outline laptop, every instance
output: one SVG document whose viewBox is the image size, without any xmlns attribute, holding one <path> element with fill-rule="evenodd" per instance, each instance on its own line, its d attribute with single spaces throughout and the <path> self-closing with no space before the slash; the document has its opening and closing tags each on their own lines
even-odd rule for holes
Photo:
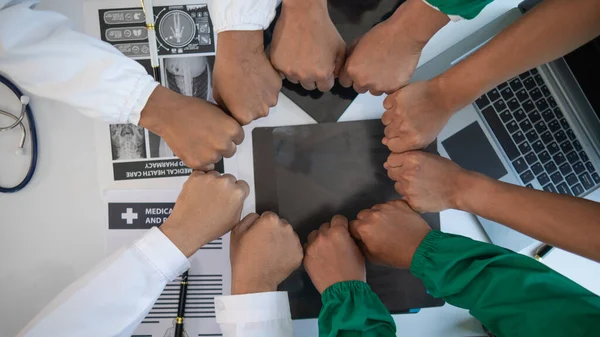
<svg viewBox="0 0 600 337">
<path fill-rule="evenodd" d="M 597 91 L 600 86 L 600 37 L 564 57 L 521 74 L 500 85 L 481 96 L 474 103 L 455 114 L 438 137 L 438 150 L 440 154 L 451 159 L 466 169 L 477 171 L 501 181 L 545 191 L 580 197 L 585 197 L 597 189 L 600 183 L 600 96 Z M 488 25 L 417 69 L 413 81 L 429 79 L 445 71 L 468 56 L 524 14 L 531 6 L 532 1 L 526 1 Z M 483 218 L 478 218 L 491 241 L 496 244 L 518 252 L 537 241 L 502 225 Z"/>
</svg>

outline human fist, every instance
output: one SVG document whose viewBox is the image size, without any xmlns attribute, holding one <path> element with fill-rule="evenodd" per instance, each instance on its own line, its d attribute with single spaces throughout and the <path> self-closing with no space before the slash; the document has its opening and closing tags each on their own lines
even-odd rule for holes
<svg viewBox="0 0 600 337">
<path fill-rule="evenodd" d="M 459 197 L 470 184 L 471 178 L 475 173 L 465 170 L 453 162 L 440 156 L 420 151 L 412 151 L 399 154 L 391 154 L 384 166 L 388 171 L 388 176 L 395 181 L 395 189 L 412 208 L 419 212 L 439 212 L 451 208 L 458 209 Z"/>
<path fill-rule="evenodd" d="M 346 44 L 342 38 L 329 17 L 326 0 L 283 0 L 281 14 L 276 24 L 271 45 L 271 61 L 274 67 L 286 77 L 291 83 L 299 83 L 307 90 L 313 90 L 317 88 L 323 92 L 327 92 L 334 86 L 335 80 L 345 60 Z"/>
<path fill-rule="evenodd" d="M 401 153 L 407 151 L 421 149 L 432 143 L 446 124 L 454 111 L 446 107 L 441 91 L 437 89 L 437 81 L 430 80 L 421 82 L 412 83 L 389 96 L 384 101 L 385 112 L 382 117 L 382 121 L 385 126 L 385 136 L 382 142 L 394 153 Z"/>
<path fill-rule="evenodd" d="M 357 220 L 351 222 L 350 231 L 353 237 L 358 241 L 364 253 L 371 262 L 399 268 L 409 268 L 414 254 L 421 243 L 431 229 L 422 217 L 416 213 L 403 201 L 396 200 L 374 206 L 370 209 L 361 211 L 357 216 Z"/>
<path fill-rule="evenodd" d="M 194 254 L 199 248 L 230 231 L 239 221 L 244 200 L 248 196 L 249 188 L 245 181 L 235 179 L 232 175 L 226 174 L 221 176 L 218 172 L 214 171 L 206 173 L 199 171 L 194 171 L 184 185 L 170 216 L 160 228 L 163 233 L 188 257 Z"/>
<path fill-rule="evenodd" d="M 218 104 L 230 112 L 233 117 L 242 125 L 246 125 L 259 118 L 267 116 L 270 108 L 277 105 L 278 97 L 283 82 L 277 71 L 273 67 L 264 52 L 263 31 L 229 31 L 219 33 L 219 38 L 213 77 L 213 96 Z"/>
<path fill-rule="evenodd" d="M 348 220 L 341 215 L 337 215 L 332 218 L 331 223 L 325 223 L 317 230 L 312 231 L 309 235 L 305 248 L 306 254 L 304 260 L 304 266 L 312 281 L 315 287 L 321 294 L 332 285 L 340 282 L 356 280 L 366 282 L 366 276 L 364 256 L 350 235 L 348 228 Z"/>
<path fill-rule="evenodd" d="M 275 291 L 278 285 L 282 282 L 295 270 L 301 265 L 303 257 L 303 251 L 298 237 L 289 223 L 272 212 L 265 212 L 260 217 L 256 214 L 251 214 L 247 216 L 232 230 L 230 242 L 230 256 L 232 272 L 232 287 L 231 291 L 232 295 Z"/>
<path fill-rule="evenodd" d="M 241 144 L 244 138 L 243 130 L 235 120 L 228 116 L 217 106 L 201 99 L 181 95 L 159 85 L 151 95 L 146 106 L 141 114 L 140 125 L 148 129 L 165 140 L 171 150 L 178 157 L 189 167 L 194 169 L 209 170 L 213 169 L 215 164 L 224 157 L 229 158 L 235 154 L 237 145 Z"/>
<path fill-rule="evenodd" d="M 372 94 L 378 96 L 384 93 L 391 94 L 407 84 L 412 76 L 417 65 L 423 48 L 432 36 L 449 21 L 448 16 L 441 12 L 434 9 L 421 0 L 408 0 L 388 19 L 374 27 L 354 44 L 339 77 L 340 84 L 346 87 L 353 86 L 357 92 L 364 93 L 368 91 Z"/>
</svg>

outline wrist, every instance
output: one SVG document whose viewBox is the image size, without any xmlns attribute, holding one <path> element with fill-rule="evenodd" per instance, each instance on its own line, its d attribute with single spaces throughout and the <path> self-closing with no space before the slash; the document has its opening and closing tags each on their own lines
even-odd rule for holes
<svg viewBox="0 0 600 337">
<path fill-rule="evenodd" d="M 223 57 L 227 57 L 231 55 L 243 55 L 247 53 L 264 53 L 264 35 L 262 30 L 253 30 L 251 31 L 227 31 L 219 33 L 218 36 L 217 55 Z"/>
<path fill-rule="evenodd" d="M 483 94 L 495 86 L 495 80 L 496 76 L 493 73 L 493 67 L 483 68 L 474 66 L 469 57 L 455 65 L 443 73 L 430 80 L 435 83 L 447 109 L 451 109 L 454 112 L 459 110 L 473 102 Z"/>
<path fill-rule="evenodd" d="M 422 228 L 422 230 L 414 235 L 414 240 L 412 243 L 407 249 L 409 252 L 407 259 L 403 259 L 402 262 L 401 268 L 410 268 L 413 259 L 419 248 L 425 239 L 433 230 L 428 226 Z"/>
<path fill-rule="evenodd" d="M 437 101 L 438 111 L 447 121 L 458 110 L 472 102 L 471 100 L 464 98 L 464 92 L 457 90 L 453 80 L 450 80 L 442 74 L 429 80 L 428 81 L 430 89 L 432 93 L 431 97 L 434 97 Z"/>
<path fill-rule="evenodd" d="M 412 37 L 412 40 L 421 45 L 421 48 L 442 28 L 450 21 L 447 15 L 437 10 L 430 6 L 422 0 L 408 0 L 399 7 L 389 20 L 393 25 L 398 28 L 398 33 L 403 34 L 407 34 Z"/>
<path fill-rule="evenodd" d="M 451 202 L 452 208 L 470 213 L 477 214 L 478 203 L 484 202 L 485 195 L 494 195 L 492 190 L 497 182 L 486 176 L 476 172 L 463 170 L 463 172 L 455 179 L 456 185 L 454 189 L 455 193 L 453 194 Z"/>
<path fill-rule="evenodd" d="M 162 85 L 158 85 L 151 94 L 144 108 L 141 113 L 139 125 L 151 131 L 155 134 L 162 136 L 171 114 L 164 114 L 165 111 L 170 111 L 169 107 L 165 107 L 165 104 L 169 104 L 173 99 L 173 95 L 178 95 Z"/>
<path fill-rule="evenodd" d="M 163 233 L 185 256 L 189 258 L 198 251 L 201 247 L 207 243 L 205 240 L 198 240 L 198 237 L 202 237 L 202 235 L 198 236 L 196 230 L 193 237 L 189 231 L 185 229 L 185 225 L 174 221 L 169 219 L 163 224 L 159 228 Z"/>
<path fill-rule="evenodd" d="M 294 10 L 305 10 L 311 8 L 316 5 L 324 9 L 328 14 L 327 0 L 282 0 L 282 8 L 289 10 L 289 9 Z"/>
<path fill-rule="evenodd" d="M 232 273 L 232 278 L 231 295 L 239 295 L 256 293 L 273 292 L 277 290 L 277 285 L 273 284 L 269 281 L 263 280 L 258 279 L 260 278 L 248 278 L 238 277 L 235 273 Z"/>
</svg>

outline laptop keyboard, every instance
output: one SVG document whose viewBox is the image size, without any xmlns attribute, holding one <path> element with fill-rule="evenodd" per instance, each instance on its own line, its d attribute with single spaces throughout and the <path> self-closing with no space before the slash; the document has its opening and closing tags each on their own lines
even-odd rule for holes
<svg viewBox="0 0 600 337">
<path fill-rule="evenodd" d="M 534 188 L 532 182 L 537 181 L 546 191 L 577 196 L 581 196 L 600 183 L 600 176 L 590 161 L 537 69 L 532 69 L 502 84 L 480 97 L 475 103 L 488 123 L 524 185 Z"/>
</svg>

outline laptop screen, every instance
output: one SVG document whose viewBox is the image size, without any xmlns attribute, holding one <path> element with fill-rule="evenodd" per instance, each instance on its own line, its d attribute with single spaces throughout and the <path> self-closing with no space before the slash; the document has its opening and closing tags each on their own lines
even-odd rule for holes
<svg viewBox="0 0 600 337">
<path fill-rule="evenodd" d="M 564 57 L 569 67 L 577 80 L 599 119 L 600 119 L 600 41 L 600 37 L 597 38 L 569 54 Z"/>
</svg>

